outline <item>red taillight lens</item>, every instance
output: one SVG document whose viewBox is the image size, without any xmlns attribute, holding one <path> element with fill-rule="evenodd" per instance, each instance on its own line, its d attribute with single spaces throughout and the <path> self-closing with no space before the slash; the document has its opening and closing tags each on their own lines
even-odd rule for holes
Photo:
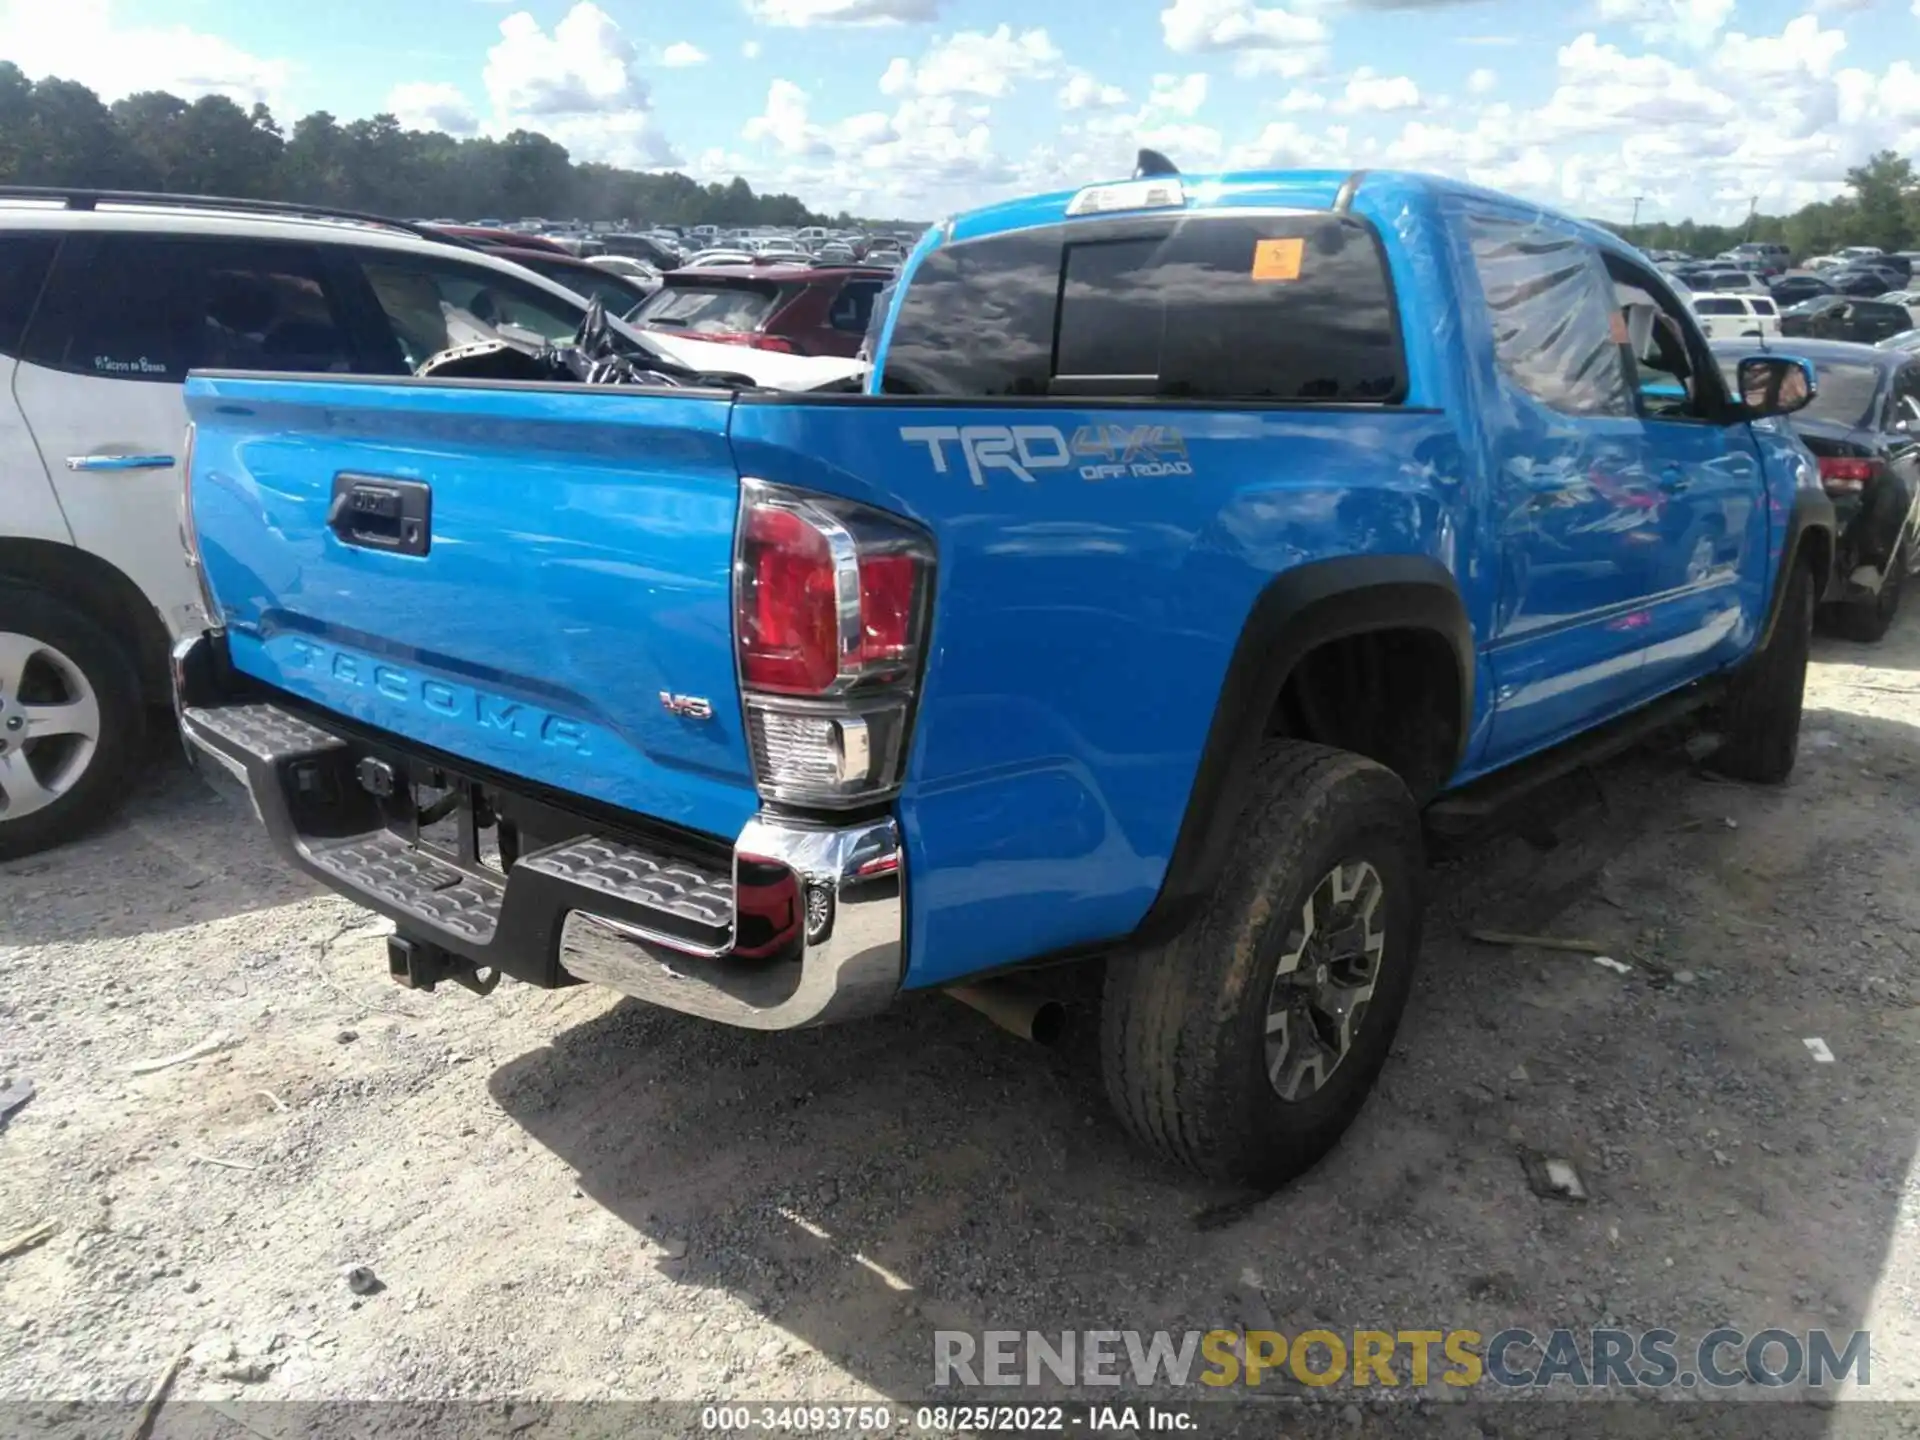
<svg viewBox="0 0 1920 1440">
<path fill-rule="evenodd" d="M 736 621 L 741 674 L 746 687 L 780 694 L 815 695 L 825 693 L 838 678 L 840 666 L 836 570 L 827 534 L 793 510 L 749 504 L 742 522 L 741 561 Z"/>
<path fill-rule="evenodd" d="M 1879 474 L 1880 468 L 1878 461 L 1865 458 L 1817 456 L 1820 477 L 1824 488 L 1831 494 L 1857 494 Z"/>
<path fill-rule="evenodd" d="M 800 353 L 797 346 L 786 338 L 775 335 L 757 333 L 748 338 L 748 343 L 757 348 L 773 352 L 792 354 Z"/>
<path fill-rule="evenodd" d="M 907 660 L 912 654 L 916 598 L 920 566 L 915 556 L 903 554 L 862 556 L 859 565 L 861 636 L 858 660 L 862 665 Z"/>
<path fill-rule="evenodd" d="M 745 714 L 756 778 L 764 795 L 784 802 L 840 806 L 868 803 L 891 794 L 900 782 L 932 590 L 934 550 L 925 532 L 898 517 L 854 502 L 745 480 L 735 570 L 735 632 Z"/>
</svg>

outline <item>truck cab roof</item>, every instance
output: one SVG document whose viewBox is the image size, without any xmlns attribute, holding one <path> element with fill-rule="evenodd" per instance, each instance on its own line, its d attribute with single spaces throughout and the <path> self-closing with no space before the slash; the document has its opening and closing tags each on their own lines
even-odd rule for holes
<svg viewBox="0 0 1920 1440">
<path fill-rule="evenodd" d="M 1076 219 L 1170 210 L 1275 209 L 1301 211 L 1331 211 L 1341 208 L 1375 221 L 1409 210 L 1428 212 L 1445 197 L 1476 200 L 1509 212 L 1518 204 L 1513 196 L 1421 171 L 1369 170 L 1255 170 L 1118 179 L 1016 199 L 958 214 L 931 233 L 944 241 L 959 242 Z M 1076 213 L 1076 200 L 1092 192 L 1146 184 L 1152 180 L 1178 186 L 1179 199 L 1171 204 L 1120 206 Z M 1528 205 L 1523 207 L 1607 248 L 1630 254 L 1633 248 L 1611 231 L 1551 208 Z"/>
</svg>

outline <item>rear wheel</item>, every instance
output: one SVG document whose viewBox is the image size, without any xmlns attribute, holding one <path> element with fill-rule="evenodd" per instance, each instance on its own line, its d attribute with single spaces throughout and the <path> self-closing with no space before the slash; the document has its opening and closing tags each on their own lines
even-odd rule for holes
<svg viewBox="0 0 1920 1440">
<path fill-rule="evenodd" d="M 1183 933 L 1165 945 L 1109 962 L 1103 1001 L 1102 1050 L 1107 1090 L 1120 1119 L 1139 1141 L 1188 1168 L 1212 1177 L 1270 1189 L 1301 1173 L 1332 1147 L 1357 1114 L 1383 1065 L 1408 994 L 1420 931 L 1423 858 L 1417 807 L 1398 776 L 1360 756 L 1309 744 L 1276 741 L 1263 755 L 1253 774 L 1244 836 L 1208 904 Z"/>
<path fill-rule="evenodd" d="M 1889 561 L 1879 590 L 1873 598 L 1834 607 L 1831 619 L 1833 631 L 1844 638 L 1864 643 L 1874 643 L 1884 638 L 1897 613 L 1905 583 L 1908 564 L 1906 544 L 1902 541 Z"/>
<path fill-rule="evenodd" d="M 122 799 L 124 777 L 144 739 L 144 716 L 134 669 L 121 647 L 87 615 L 40 591 L 0 586 L 0 860 L 26 854 L 66 841 L 109 814 Z"/>
</svg>

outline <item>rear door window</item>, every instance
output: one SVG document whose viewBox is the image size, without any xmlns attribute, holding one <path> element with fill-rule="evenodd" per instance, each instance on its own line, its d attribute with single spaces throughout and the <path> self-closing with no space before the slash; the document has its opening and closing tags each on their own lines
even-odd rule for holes
<svg viewBox="0 0 1920 1440">
<path fill-rule="evenodd" d="M 1557 411 L 1581 416 L 1627 416 L 1635 411 L 1622 352 L 1627 339 L 1606 270 L 1593 246 L 1576 236 L 1526 219 L 1485 213 L 1468 214 L 1465 232 L 1489 317 L 1497 366 L 1516 386 Z M 1701 306 L 1728 302 L 1700 301 Z"/>
<path fill-rule="evenodd" d="M 298 244 L 191 237 L 105 234 L 70 239 L 48 286 L 25 344 L 26 358 L 55 369 L 110 378 L 177 384 L 193 368 L 346 373 L 355 369 L 355 351 L 340 320 L 341 307 L 312 247 Z"/>
<path fill-rule="evenodd" d="M 15 356 L 40 294 L 59 242 L 55 234 L 0 234 L 0 356 Z"/>
<path fill-rule="evenodd" d="M 1719 316 L 1740 315 L 1746 312 L 1740 301 L 1729 299 L 1701 298 L 1695 305 L 1696 312 L 1704 316 Z"/>
<path fill-rule="evenodd" d="M 889 342 L 883 389 L 890 393 L 970 397 L 1060 395 L 1099 399 L 1153 398 L 1195 402 L 1397 402 L 1407 389 L 1396 306 L 1379 241 L 1361 221 L 1338 215 L 1272 216 L 1211 215 L 1172 221 L 1162 218 L 1082 222 L 940 247 L 925 257 L 906 289 Z"/>
<path fill-rule="evenodd" d="M 770 317 L 780 301 L 779 285 L 682 284 L 671 282 L 647 300 L 632 316 L 636 324 L 695 334 L 740 334 L 754 332 Z"/>
</svg>

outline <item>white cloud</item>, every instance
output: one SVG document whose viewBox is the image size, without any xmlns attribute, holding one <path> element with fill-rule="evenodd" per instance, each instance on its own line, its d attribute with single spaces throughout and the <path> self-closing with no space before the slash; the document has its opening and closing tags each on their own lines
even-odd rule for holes
<svg viewBox="0 0 1920 1440">
<path fill-rule="evenodd" d="M 1328 28 L 1319 17 L 1278 7 L 1264 7 L 1247 0 L 1176 0 L 1159 14 L 1167 48 L 1179 54 L 1228 53 L 1235 55 L 1235 70 L 1243 76 L 1270 74 L 1292 79 L 1316 72 L 1324 65 Z"/>
<path fill-rule="evenodd" d="M 694 67 L 707 63 L 709 56 L 695 44 L 685 41 L 679 41 L 667 46 L 661 55 L 661 63 L 668 68 L 681 68 Z"/>
<path fill-rule="evenodd" d="M 1345 87 L 1344 96 L 1337 108 L 1349 113 L 1368 112 L 1386 113 L 1418 109 L 1422 103 L 1419 88 L 1411 78 L 1404 76 L 1381 76 L 1364 66 L 1355 71 Z"/>
<path fill-rule="evenodd" d="M 1207 99 L 1209 88 L 1208 74 L 1195 72 L 1184 75 L 1161 74 L 1154 76 L 1147 104 L 1148 113 L 1165 113 L 1186 117 L 1195 115 Z"/>
<path fill-rule="evenodd" d="M 1283 113 L 1302 113 L 1322 111 L 1328 107 L 1328 102 L 1324 95 L 1314 91 L 1299 87 L 1294 87 L 1287 92 L 1278 103 L 1278 109 Z"/>
<path fill-rule="evenodd" d="M 1058 101 L 1061 109 L 1069 111 L 1113 109 L 1128 103 L 1127 92 L 1119 86 L 1099 81 L 1087 71 L 1073 71 L 1059 92 Z"/>
<path fill-rule="evenodd" d="M 273 103 L 285 88 L 291 69 L 288 61 L 257 56 L 221 37 L 182 26 L 117 25 L 110 0 L 0 0 L 0 60 L 11 61 L 32 78 L 55 76 L 85 84 L 109 102 L 138 91 L 163 90 L 188 99 L 211 94 L 225 95 L 242 104 Z"/>
<path fill-rule="evenodd" d="M 456 85 L 437 82 L 413 82 L 396 85 L 389 93 L 383 108 L 396 116 L 403 128 L 414 130 L 432 130 L 460 136 L 474 135 L 479 127 L 479 119 L 471 103 Z"/>
<path fill-rule="evenodd" d="M 751 39 L 741 43 L 741 53 L 744 58 L 750 60 L 758 59 L 762 52 L 762 46 L 760 41 Z"/>
<path fill-rule="evenodd" d="M 569 149 L 574 156 L 644 169 L 671 163 L 675 156 L 653 117 L 650 93 L 639 73 L 639 54 L 615 21 L 590 0 L 579 0 L 548 34 L 528 12 L 513 13 L 500 23 L 501 40 L 489 50 L 482 77 L 493 111 L 486 128 L 497 136 L 521 128 L 542 132 Z"/>
<path fill-rule="evenodd" d="M 747 123 L 743 138 L 773 157 L 770 163 L 759 154 L 731 155 L 717 150 L 700 156 L 694 173 L 720 179 L 741 173 L 757 186 L 797 192 L 816 206 L 844 207 L 860 213 L 916 214 L 918 209 L 951 208 L 958 198 L 975 201 L 984 190 L 1013 183 L 1016 170 L 994 150 L 981 105 L 962 106 L 951 96 L 905 96 L 892 112 L 869 111 L 826 123 L 812 119 L 810 97 L 799 85 L 784 79 L 773 82 L 763 112 Z"/>
<path fill-rule="evenodd" d="M 1499 78 L 1496 72 L 1488 68 L 1477 68 L 1468 76 L 1467 87 L 1469 92 L 1475 95 L 1488 95 L 1498 88 Z"/>
<path fill-rule="evenodd" d="M 1006 96 L 1017 81 L 1047 79 L 1057 73 L 1063 57 L 1043 27 L 1017 32 L 1004 23 L 991 32 L 960 32 L 932 43 L 918 64 L 896 57 L 883 75 L 879 86 L 883 94 L 934 96 L 969 94 L 995 98 Z"/>
<path fill-rule="evenodd" d="M 1751 37 L 1734 31 L 1724 37 L 1714 57 L 1714 68 L 1732 77 L 1781 78 L 1803 72 L 1816 77 L 1825 77 L 1847 43 L 1845 33 L 1837 29 L 1822 29 L 1816 16 L 1806 14 L 1789 22 L 1780 35 Z"/>
<path fill-rule="evenodd" d="M 1643 41 L 1652 44 L 1672 43 L 1701 48 L 1711 44 L 1734 10 L 1736 0 L 1599 0 L 1600 22 L 1629 24 Z"/>
<path fill-rule="evenodd" d="M 747 12 L 751 18 L 765 24 L 794 27 L 821 25 L 882 25 L 909 22 L 930 22 L 938 19 L 942 0 L 745 0 Z"/>
</svg>

